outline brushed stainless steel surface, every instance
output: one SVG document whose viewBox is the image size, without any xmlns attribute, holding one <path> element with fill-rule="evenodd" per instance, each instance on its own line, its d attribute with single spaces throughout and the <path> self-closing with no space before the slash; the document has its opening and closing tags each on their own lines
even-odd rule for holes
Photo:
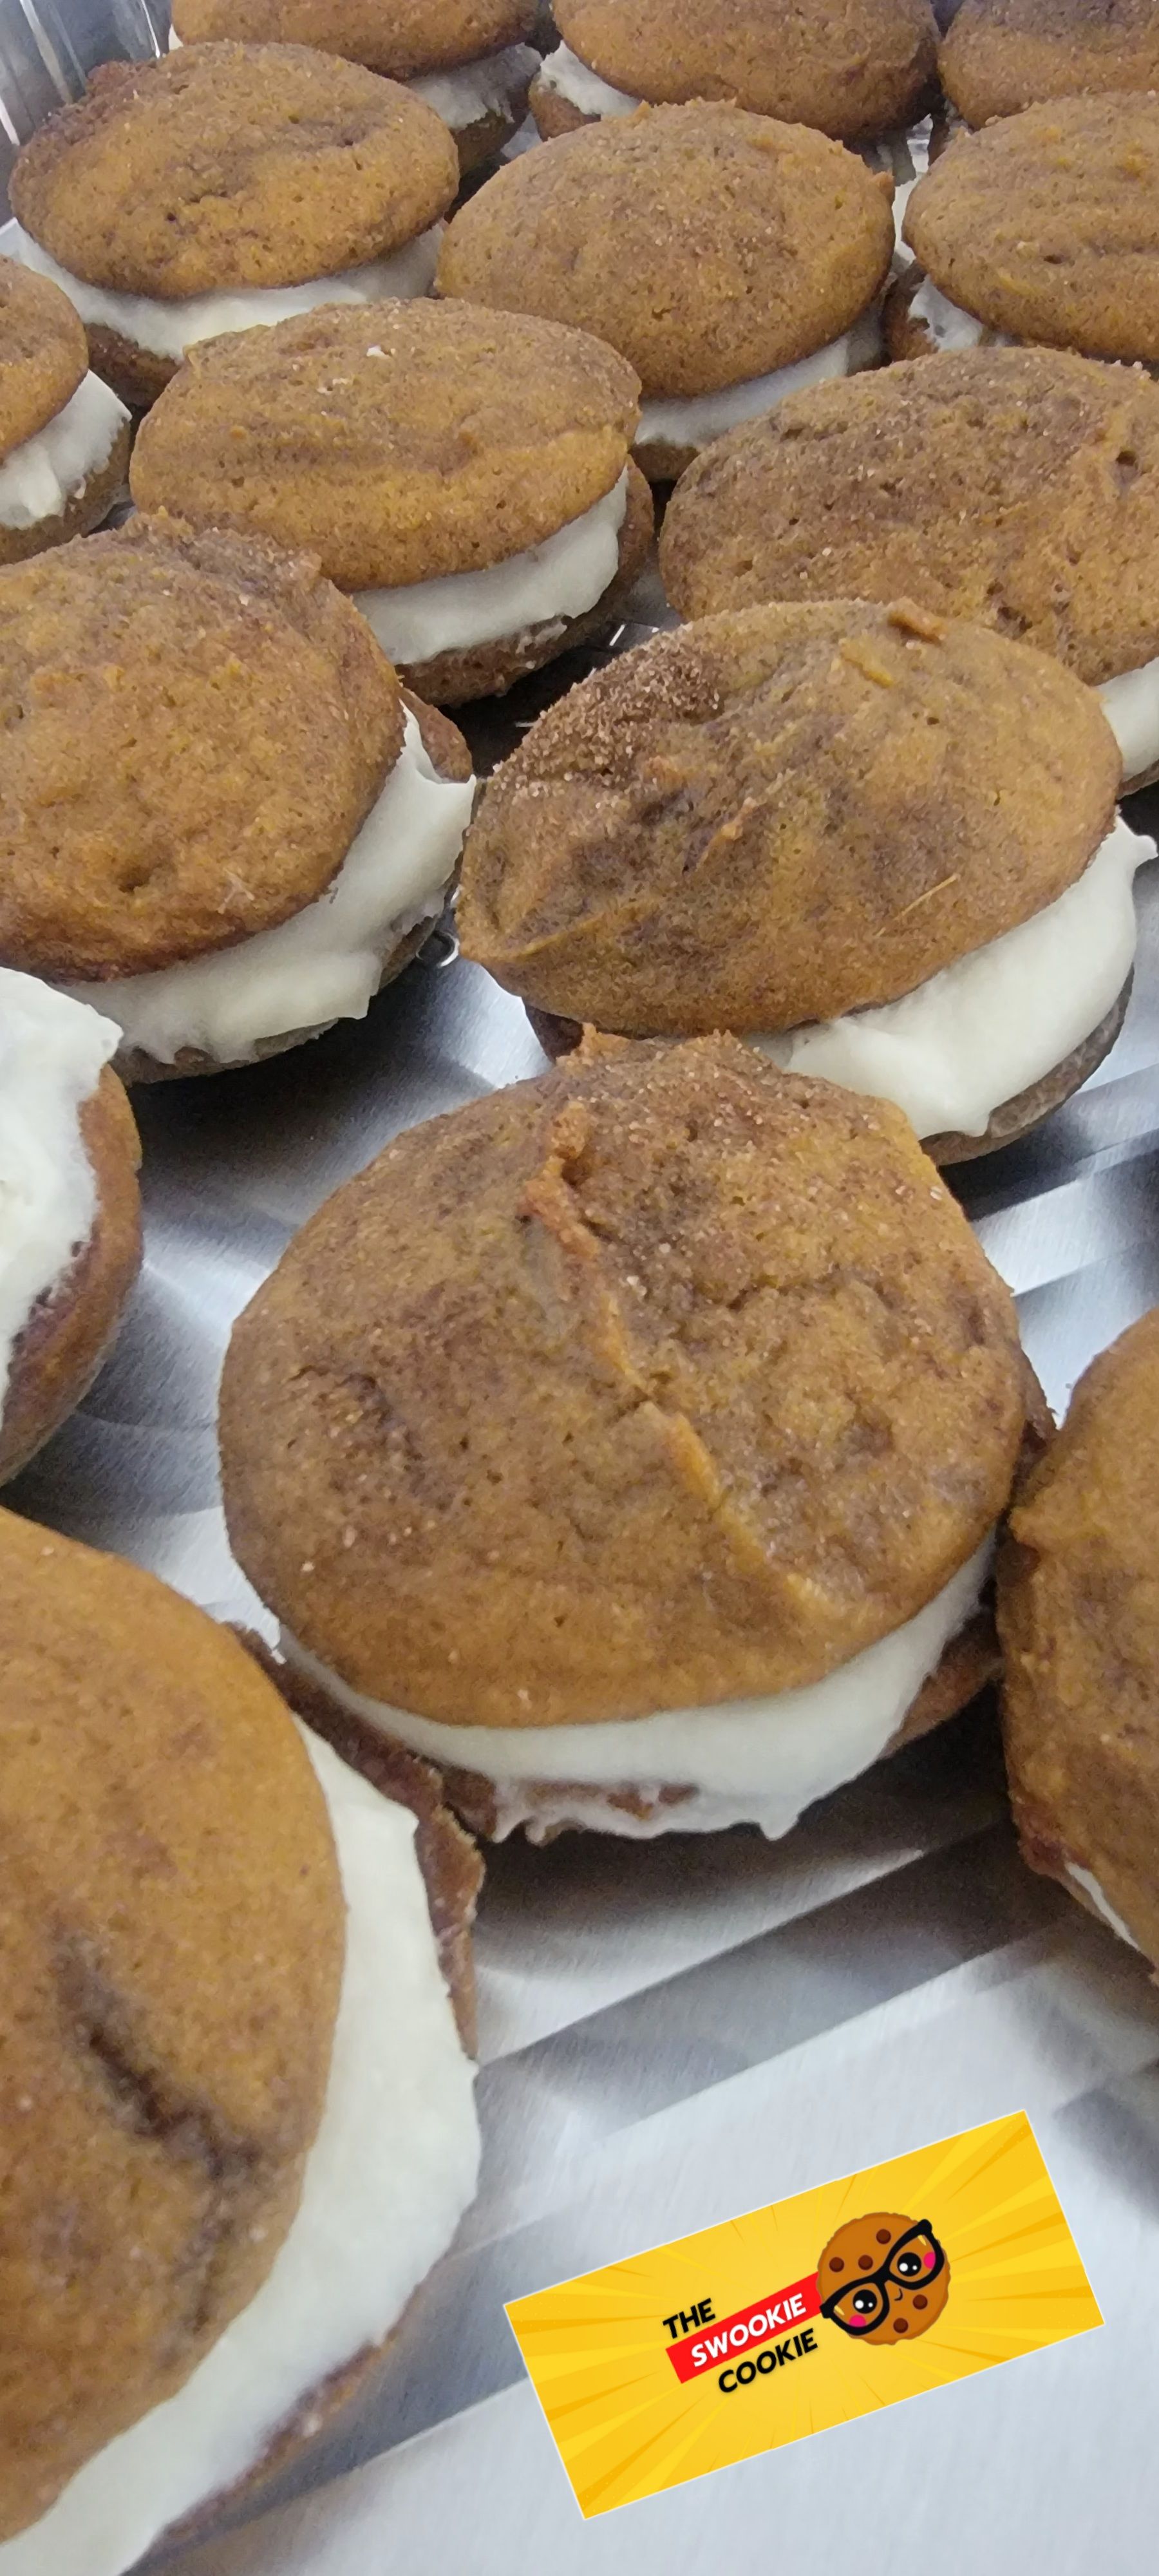
<svg viewBox="0 0 1159 2576">
<path fill-rule="evenodd" d="M 1142 1963 L 1018 1860 L 1005 1808 L 992 1710 L 982 1706 L 822 1805 L 780 1846 L 747 1831 L 633 1847 L 570 1835 L 545 1852 L 511 1844 L 492 1854 L 478 1925 L 485 2167 L 479 2200 L 368 2393 L 277 2489 L 206 2545 L 168 2555 L 187 2576 L 368 2576 L 447 2565 L 470 2576 L 698 2568 L 716 2559 L 738 2571 L 847 2561 L 870 2576 L 959 2576 L 1147 2564 L 1159 2515 L 1159 2454 L 1147 2435 L 1154 2370 L 1151 2289 L 1159 2273 L 1159 2005 Z M 1108 2320 L 1104 2332 L 585 2527 L 580 2521 L 502 2314 L 505 2298 L 1020 2106 L 1031 2114 Z M 229 1554 L 219 1507 L 214 1426 L 216 1382 L 231 1321 L 307 1215 L 400 1128 L 543 1067 L 521 1007 L 449 951 L 445 935 L 359 1025 L 248 1073 L 139 1093 L 147 1219 L 146 1267 L 118 1351 L 81 1411 L 5 1499 L 28 1514 L 150 1566 L 222 1616 L 263 1618 Z M 1159 1295 L 1159 867 L 1138 881 L 1142 938 L 1132 1006 L 1113 1055 L 1040 1134 L 953 1177 L 987 1251 L 1017 1292 L 1027 1346 L 1056 1410 L 1090 1356 Z M 0 0 L 0 123 L 12 147 L 104 52 L 146 53 L 164 41 L 167 12 L 143 0 Z M 481 766 L 489 765 L 574 668 L 566 666 L 468 721 Z M 653 579 L 640 588 L 630 643 L 663 613 Z M 1142 798 L 1130 819 L 1155 828 L 1159 799 Z"/>
</svg>

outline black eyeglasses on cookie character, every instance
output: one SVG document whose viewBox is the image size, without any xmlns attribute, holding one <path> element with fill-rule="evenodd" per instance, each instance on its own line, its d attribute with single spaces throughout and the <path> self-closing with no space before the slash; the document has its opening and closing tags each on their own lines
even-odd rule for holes
<svg viewBox="0 0 1159 2576">
<path fill-rule="evenodd" d="M 823 2249 L 817 2269 L 821 2315 L 858 2341 L 878 2345 L 909 2341 L 929 2330 L 944 2310 L 951 2285 L 948 2259 L 928 2220 L 876 2212 L 839 2228 Z"/>
</svg>

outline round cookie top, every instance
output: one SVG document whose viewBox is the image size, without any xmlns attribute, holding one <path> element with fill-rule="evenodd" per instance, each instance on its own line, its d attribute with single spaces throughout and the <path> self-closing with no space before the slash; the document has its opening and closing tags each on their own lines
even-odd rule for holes
<svg viewBox="0 0 1159 2576">
<path fill-rule="evenodd" d="M 283 43 L 309 46 L 362 64 L 374 72 L 399 80 L 462 65 L 530 38 L 537 18 L 536 0 L 175 0 L 171 23 L 184 44 L 230 38 L 243 43 Z"/>
<path fill-rule="evenodd" d="M 1079 875 L 1112 823 L 1122 764 L 1100 702 L 1057 663 L 973 625 L 940 621 L 903 603 L 887 609 L 855 604 L 773 605 L 724 614 L 656 638 L 595 674 L 543 713 L 487 787 L 464 853 L 458 927 L 464 951 L 538 1007 L 628 1034 L 777 1031 L 893 1000 L 1052 902 Z"/>
<path fill-rule="evenodd" d="M 1159 97 L 1118 94 L 1055 100 L 998 121 L 980 133 L 961 133 L 918 182 L 908 202 L 902 230 L 922 266 L 950 299 L 989 326 L 1022 340 L 1069 348 L 1107 359 L 1159 360 Z"/>
<path fill-rule="evenodd" d="M 943 2250 L 927 2222 L 896 2213 L 876 2212 L 840 2225 L 823 2249 L 816 2270 L 822 2313 L 854 2340 L 876 2346 L 911 2341 L 930 2330 L 944 2310 L 949 2293 L 950 2271 Z"/>
<path fill-rule="evenodd" d="M 413 583 L 477 569 L 539 544 L 610 491 L 623 471 L 638 414 L 638 381 L 623 359 L 589 335 L 532 317 L 417 299 L 356 307 L 325 306 L 284 323 L 229 335 L 193 350 L 146 420 L 137 441 L 130 480 L 138 507 L 171 509 L 195 524 L 247 526 L 316 551 L 327 574 L 348 589 Z"/>
<path fill-rule="evenodd" d="M 1159 89 L 1159 0 L 1062 0 L 964 0 L 942 41 L 938 66 L 944 89 L 963 117 L 974 127 L 1017 112 L 1034 102 L 1079 93 Z"/>
<path fill-rule="evenodd" d="M 686 618 L 771 599 L 913 597 L 938 613 L 975 619 L 1053 654 L 1093 684 L 1159 657 L 1159 388 L 1145 376 L 1049 350 L 979 349 L 946 354 L 811 388 L 784 401 L 771 416 L 726 435 L 692 464 L 672 497 L 659 544 L 667 596 Z"/>
<path fill-rule="evenodd" d="M 233 1546 L 259 1592 L 295 1635 L 358 1691 L 444 1722 L 515 1727 L 622 1718 L 811 1683 L 911 1617 L 967 1559 L 1004 1508 L 1023 1426 L 1024 1376 L 1011 1301 L 900 1113 L 824 1084 L 783 1076 L 731 1036 L 648 1046 L 589 1038 L 566 1064 L 405 1134 L 307 1223 L 235 1329 L 224 1376 L 221 1425 L 226 1505 Z"/>
<path fill-rule="evenodd" d="M 0 1653 L 8 1683 L 0 1742 L 0 1810 L 5 1852 L 0 1911 L 5 1966 L 0 2021 L 5 2077 L 0 2103 L 0 2539 L 37 2518 L 84 2460 L 177 2389 L 266 2277 L 294 2215 L 324 2098 L 345 1948 L 344 1902 L 326 1807 L 281 1696 L 229 1634 L 145 1573 L 4 1512 L 0 1514 Z"/>
<path fill-rule="evenodd" d="M 714 0 L 710 10 L 702 0 L 559 0 L 553 14 L 566 45 L 605 80 L 627 93 L 653 102 L 725 99 L 764 115 L 813 126 L 841 140 L 873 137 L 918 115 L 935 71 L 938 32 L 927 0 L 806 0 Z"/>
<path fill-rule="evenodd" d="M 1032 1858 L 1059 1872 L 1069 1861 L 1090 1872 L 1151 1959 L 1159 1959 L 1159 1874 L 1156 1870 L 1156 1816 L 1159 1811 L 1159 1583 L 1159 1503 L 1153 1465 L 1159 1434 L 1159 1309 L 1153 1309 L 1089 1367 L 1077 1386 L 1064 1427 L 1028 1481 L 1000 1561 L 998 1607 L 1005 1659 L 1004 1726 L 1017 1821 Z"/>
<path fill-rule="evenodd" d="M 635 367 L 646 395 L 691 396 L 757 377 L 829 344 L 846 330 L 873 298 L 893 256 L 892 186 L 821 134 L 716 104 L 655 108 L 580 129 L 513 160 L 460 209 L 444 235 L 435 292 L 573 324 L 607 341 Z"/>
<path fill-rule="evenodd" d="M 415 238 L 445 211 L 458 186 L 458 156 L 447 127 L 421 99 L 358 66 L 304 47 L 222 44 L 185 48 L 151 63 L 106 64 L 94 75 L 83 98 L 50 118 L 20 151 L 9 185 L 13 210 L 28 233 L 78 279 L 109 290 L 177 300 L 224 288 L 283 287 L 325 277 L 387 254 Z"/>
<path fill-rule="evenodd" d="M 0 719 L 7 748 L 0 785 L 0 958 L 53 980 L 99 980 L 149 971 L 240 941 L 297 913 L 329 885 L 403 744 L 404 716 L 396 678 L 364 620 L 315 568 L 260 539 L 188 532 L 171 523 L 133 520 L 117 531 L 74 543 L 0 572 Z"/>
<path fill-rule="evenodd" d="M 0 258 L 0 459 L 37 434 L 64 408 L 83 380 L 88 368 L 87 339 L 82 321 L 64 293 L 49 280 L 9 259 Z"/>
</svg>

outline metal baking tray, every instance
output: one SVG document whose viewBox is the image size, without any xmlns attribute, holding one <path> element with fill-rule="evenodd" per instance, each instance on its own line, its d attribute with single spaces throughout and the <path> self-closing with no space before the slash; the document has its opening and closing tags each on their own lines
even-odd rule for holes
<svg viewBox="0 0 1159 2576">
<path fill-rule="evenodd" d="M 780 1845 L 747 1830 L 634 1845 L 571 1834 L 544 1851 L 514 1841 L 490 1853 L 478 1929 L 485 2164 L 479 2198 L 368 2393 L 263 2501 L 198 2548 L 161 2554 L 185 2576 L 374 2576 L 446 2567 L 459 2576 L 598 2576 L 845 2565 L 875 2576 L 1022 2576 L 1149 2564 L 1159 2515 L 1159 2448 L 1148 2436 L 1159 2240 L 1159 2003 L 1143 1962 L 1018 1860 L 1004 1800 L 993 1710 L 983 1704 L 820 1806 Z M 585 2526 L 579 2518 L 502 2312 L 508 2298 L 1001 2113 L 1029 2111 L 1107 2320 L 1103 2331 Z M 446 928 L 366 1020 L 258 1069 L 139 1093 L 147 1219 L 145 1270 L 116 1354 L 80 1412 L 5 1499 L 32 1516 L 147 1565 L 223 1617 L 261 1617 L 228 1552 L 218 1498 L 214 1422 L 217 1373 L 232 1320 L 307 1215 L 399 1129 L 543 1067 L 521 1007 L 455 954 Z M 1030 1140 L 952 1175 L 987 1252 L 1017 1292 L 1027 1348 L 1056 1410 L 1092 1355 L 1159 1296 L 1159 866 L 1137 880 L 1142 932 L 1133 999 L 1119 1042 L 1087 1087 Z M 69 0 L 64 11 L 0 0 L 0 85 L 7 128 L 18 137 L 104 53 L 164 44 L 164 13 L 135 0 Z M 503 756 L 539 707 L 590 665 L 575 658 L 466 720 L 481 769 Z M 653 575 L 613 649 L 641 640 L 664 613 Z M 1159 829 L 1159 798 L 1134 799 L 1131 821 Z"/>
</svg>

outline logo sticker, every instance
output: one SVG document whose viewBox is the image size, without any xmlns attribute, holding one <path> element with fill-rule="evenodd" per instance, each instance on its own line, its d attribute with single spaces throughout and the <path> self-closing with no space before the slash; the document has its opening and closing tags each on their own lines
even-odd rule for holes
<svg viewBox="0 0 1159 2576">
<path fill-rule="evenodd" d="M 1086 2331 L 1103 2322 L 1028 2120 L 1021 2112 L 512 2303 L 506 2310 L 581 2510 L 588 2518 Z"/>
</svg>

